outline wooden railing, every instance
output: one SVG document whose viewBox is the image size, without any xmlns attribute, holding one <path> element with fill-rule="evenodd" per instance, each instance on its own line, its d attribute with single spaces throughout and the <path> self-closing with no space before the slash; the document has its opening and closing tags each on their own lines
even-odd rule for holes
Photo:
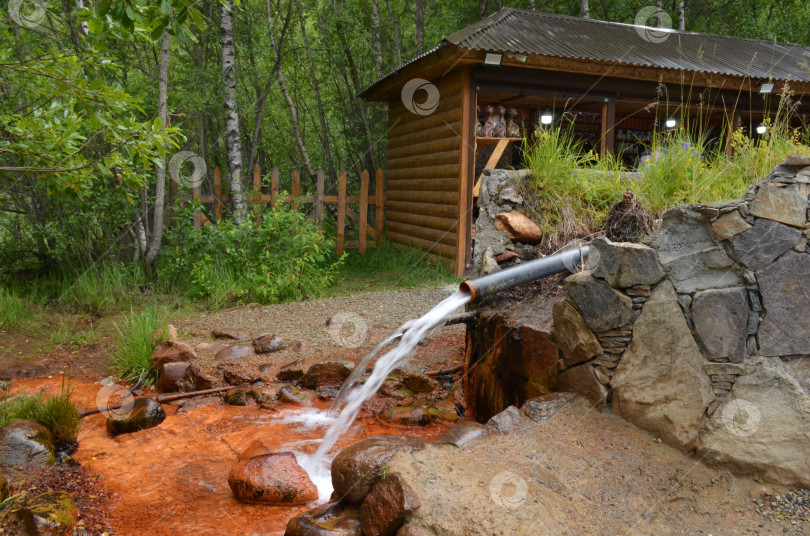
<svg viewBox="0 0 810 536">
<path fill-rule="evenodd" d="M 290 194 L 281 196 L 279 192 L 279 168 L 273 168 L 270 173 L 270 184 L 269 193 L 262 192 L 262 176 L 260 166 L 256 164 L 253 170 L 253 190 L 244 196 L 250 205 L 257 206 L 267 204 L 273 207 L 278 203 L 288 203 L 296 212 L 302 209 L 301 205 L 307 204 L 313 206 L 309 213 L 309 217 L 320 222 L 324 214 L 324 206 L 328 204 L 337 205 L 337 234 L 335 247 L 339 256 L 347 249 L 356 248 L 363 255 L 368 247 L 382 244 L 383 237 L 385 197 L 379 193 L 384 192 L 384 174 L 382 169 L 377 170 L 374 178 L 375 186 L 374 195 L 369 195 L 370 173 L 365 169 L 360 176 L 360 196 L 347 196 L 347 175 L 345 171 L 340 171 L 338 179 L 338 195 L 325 195 L 325 174 L 323 170 L 317 171 L 316 190 L 314 195 L 301 195 L 300 172 L 296 169 L 292 174 Z M 199 185 L 194 187 L 191 195 L 178 195 L 176 183 L 172 181 L 171 186 L 172 198 L 182 202 L 193 199 L 200 203 L 211 205 L 215 221 L 220 221 L 222 217 L 223 205 L 231 200 L 228 194 L 223 195 L 221 169 L 215 168 L 213 175 L 213 194 L 203 194 Z M 346 217 L 358 223 L 358 240 L 345 241 Z M 197 228 L 212 223 L 201 210 L 196 210 L 194 223 Z M 368 224 L 369 206 L 375 207 L 373 227 Z M 255 215 L 257 226 L 261 221 L 261 210 L 256 210 Z M 357 205 L 357 211 L 353 210 L 350 205 Z"/>
</svg>

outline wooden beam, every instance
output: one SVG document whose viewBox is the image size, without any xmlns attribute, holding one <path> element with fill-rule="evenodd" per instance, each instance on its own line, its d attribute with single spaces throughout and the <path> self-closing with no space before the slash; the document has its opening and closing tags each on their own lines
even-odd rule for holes
<svg viewBox="0 0 810 536">
<path fill-rule="evenodd" d="M 511 140 L 508 138 L 501 138 L 498 142 L 484 168 L 485 169 L 495 169 L 503 154 Z M 481 174 L 477 179 L 473 188 L 472 194 L 473 198 L 478 197 L 482 178 L 483 176 L 483 170 Z"/>
<path fill-rule="evenodd" d="M 462 71 L 462 87 L 461 91 L 462 103 L 460 112 L 462 125 L 461 132 L 460 165 L 458 203 L 458 223 L 456 241 L 456 252 L 454 264 L 454 273 L 460 277 L 466 269 L 471 227 L 472 197 L 470 189 L 474 172 L 474 153 L 475 135 L 473 118 L 475 114 L 475 109 L 473 96 L 471 66 L 463 66 Z"/>
<path fill-rule="evenodd" d="M 342 255 L 344 250 L 345 226 L 346 198 L 346 172 L 342 170 L 339 174 L 338 207 L 336 251 L 339 259 Z"/>
<path fill-rule="evenodd" d="M 376 206 L 375 217 L 376 245 L 381 246 L 383 238 L 383 233 L 385 216 L 384 209 L 384 174 L 382 169 L 378 167 L 376 174 L 376 179 L 375 198 L 373 202 Z"/>
<path fill-rule="evenodd" d="M 613 154 L 615 151 L 615 115 L 616 111 L 615 102 L 615 97 L 605 97 L 602 107 L 601 136 L 600 138 L 601 144 L 600 156 L 604 157 L 609 153 Z"/>
</svg>

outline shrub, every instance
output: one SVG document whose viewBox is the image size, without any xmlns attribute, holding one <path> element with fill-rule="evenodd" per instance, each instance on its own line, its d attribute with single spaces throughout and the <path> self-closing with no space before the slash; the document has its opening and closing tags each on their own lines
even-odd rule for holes
<svg viewBox="0 0 810 536">
<path fill-rule="evenodd" d="M 282 204 L 273 210 L 265 211 L 258 226 L 251 220 L 237 226 L 228 220 L 197 230 L 192 227 L 192 207 L 188 207 L 185 214 L 178 216 L 179 225 L 167 231 L 166 248 L 159 261 L 158 272 L 161 283 L 171 288 L 182 288 L 190 298 L 208 300 L 215 306 L 253 301 L 268 304 L 317 296 L 333 282 L 336 271 L 341 262 L 332 252 L 331 242 L 314 221 Z"/>
</svg>

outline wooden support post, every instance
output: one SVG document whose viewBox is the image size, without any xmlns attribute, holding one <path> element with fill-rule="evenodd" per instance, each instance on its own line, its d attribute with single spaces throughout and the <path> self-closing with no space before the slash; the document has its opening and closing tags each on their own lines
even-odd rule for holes
<svg viewBox="0 0 810 536">
<path fill-rule="evenodd" d="M 470 251 L 472 213 L 474 169 L 475 123 L 472 119 L 476 115 L 474 89 L 472 82 L 471 68 L 468 64 L 462 68 L 461 79 L 461 124 L 460 133 L 461 137 L 459 170 L 457 231 L 453 267 L 456 276 L 461 276 L 465 270 Z M 508 143 L 504 144 L 498 143 L 496 153 L 499 147 L 502 153 Z"/>
<path fill-rule="evenodd" d="M 608 153 L 615 154 L 615 115 L 616 111 L 615 102 L 615 97 L 606 97 L 603 103 L 602 108 L 601 141 L 600 156 L 604 158 Z"/>
<path fill-rule="evenodd" d="M 277 201 L 279 186 L 279 169 L 276 167 L 271 170 L 271 190 L 270 194 L 271 198 L 270 202 L 271 208 L 275 207 Z"/>
<path fill-rule="evenodd" d="M 384 203 L 385 199 L 384 188 L 384 176 L 382 168 L 378 168 L 376 175 L 375 202 L 376 200 L 375 221 L 376 245 L 381 246 L 382 245 L 384 224 Z"/>
<path fill-rule="evenodd" d="M 300 170 L 294 170 L 292 176 L 292 182 L 291 203 L 293 211 L 298 212 L 298 199 L 300 195 Z"/>
<path fill-rule="evenodd" d="M 732 109 L 730 110 L 726 110 L 726 135 L 725 154 L 729 157 L 733 154 L 733 137 L 738 114 L 736 109 Z"/>
<path fill-rule="evenodd" d="M 338 259 L 342 256 L 344 248 L 345 229 L 346 195 L 346 171 L 341 171 L 339 175 L 338 205 L 337 238 L 336 247 Z"/>
<path fill-rule="evenodd" d="M 261 200 L 261 173 L 259 164 L 255 163 L 253 170 L 253 187 L 254 193 L 253 202 L 255 218 L 255 223 L 257 227 L 261 224 L 261 215 L 262 211 Z"/>
<path fill-rule="evenodd" d="M 321 223 L 323 216 L 324 202 L 325 170 L 319 169 L 317 173 L 315 212 L 315 219 L 321 228 Z"/>
<path fill-rule="evenodd" d="M 361 177 L 360 205 L 359 224 L 359 251 L 361 255 L 365 254 L 367 243 L 367 226 L 368 204 L 369 173 L 367 170 L 363 170 Z"/>
<path fill-rule="evenodd" d="M 201 196 L 201 191 L 199 183 L 200 182 L 195 180 L 193 183 L 192 193 L 192 197 L 195 203 L 195 205 L 200 202 Z M 202 212 L 196 208 L 194 216 L 194 225 L 195 229 L 201 229 L 202 223 Z"/>
<path fill-rule="evenodd" d="M 218 223 L 222 220 L 222 212 L 223 208 L 222 197 L 222 190 L 221 171 L 219 168 L 215 168 L 213 177 L 214 189 L 215 218 Z"/>
</svg>

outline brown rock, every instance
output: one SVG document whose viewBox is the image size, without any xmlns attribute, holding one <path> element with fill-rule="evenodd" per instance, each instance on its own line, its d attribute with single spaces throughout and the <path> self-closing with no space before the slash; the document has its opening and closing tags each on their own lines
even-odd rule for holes
<svg viewBox="0 0 810 536">
<path fill-rule="evenodd" d="M 494 416 L 487 421 L 486 427 L 495 433 L 508 434 L 518 432 L 528 425 L 530 421 L 514 406 L 510 406 L 503 411 Z"/>
<path fill-rule="evenodd" d="M 280 351 L 286 348 L 287 346 L 284 340 L 279 336 L 272 334 L 262 334 L 253 339 L 253 347 L 256 353 L 271 353 Z"/>
<path fill-rule="evenodd" d="M 228 339 L 241 341 L 244 340 L 248 340 L 252 338 L 252 334 L 248 331 L 236 330 L 218 330 L 214 329 L 211 333 L 214 338 Z"/>
<path fill-rule="evenodd" d="M 408 426 L 426 426 L 432 422 L 432 420 L 428 412 L 423 407 L 403 406 L 388 408 L 379 414 L 379 418 L 384 422 L 397 425 Z"/>
<path fill-rule="evenodd" d="M 595 373 L 594 368 L 591 364 L 587 363 L 569 369 L 560 375 L 558 382 L 558 388 L 562 391 L 576 392 L 591 402 L 597 410 L 601 411 L 605 407 L 608 390 L 598 379 Z"/>
<path fill-rule="evenodd" d="M 521 412 L 535 422 L 541 422 L 549 418 L 566 404 L 575 398 L 577 394 L 570 392 L 556 392 L 527 400 L 521 408 Z"/>
<path fill-rule="evenodd" d="M 340 388 L 349 376 L 354 368 L 354 364 L 350 362 L 345 362 L 331 361 L 329 362 L 315 363 L 309 369 L 300 382 L 305 388 L 314 389 L 321 387 L 329 387 Z"/>
<path fill-rule="evenodd" d="M 211 354 L 215 354 L 228 346 L 220 343 L 202 342 L 195 346 L 195 352 L 200 353 Z"/>
<path fill-rule="evenodd" d="M 428 442 L 420 438 L 405 436 L 393 436 L 383 435 L 364 439 L 346 448 L 335 457 L 331 468 L 332 480 L 336 496 L 351 504 L 361 504 L 364 499 L 371 489 L 379 474 L 380 470 L 397 451 L 410 451 L 423 448 Z"/>
<path fill-rule="evenodd" d="M 568 366 L 573 366 L 602 354 L 602 348 L 598 340 L 577 310 L 568 302 L 564 300 L 554 304 L 553 311 L 554 330 L 557 344 L 563 354 L 565 362 Z"/>
<path fill-rule="evenodd" d="M 247 406 L 247 398 L 250 388 L 246 385 L 240 385 L 226 392 L 224 397 L 224 401 L 227 405 L 236 406 Z"/>
<path fill-rule="evenodd" d="M 153 339 L 157 339 L 162 342 L 169 341 L 177 341 L 178 335 L 177 328 L 173 325 L 169 323 L 162 327 L 157 329 L 153 335 Z"/>
<path fill-rule="evenodd" d="M 193 349 L 187 344 L 175 341 L 165 341 L 156 347 L 153 353 L 152 359 L 154 369 L 161 373 L 164 363 L 181 362 L 191 362 L 197 359 L 197 356 Z"/>
<path fill-rule="evenodd" d="M 712 223 L 712 227 L 717 238 L 721 241 L 726 240 L 748 230 L 751 226 L 742 216 L 737 209 L 722 216 Z"/>
<path fill-rule="evenodd" d="M 359 508 L 336 501 L 327 503 L 307 512 L 297 515 L 288 522 L 286 529 L 285 536 L 361 536 L 361 525 Z"/>
<path fill-rule="evenodd" d="M 46 491 L 27 501 L 20 512 L 23 522 L 27 530 L 26 534 L 30 534 L 38 536 L 66 536 L 74 534 L 73 530 L 78 522 L 79 513 L 70 495 L 63 491 Z"/>
<path fill-rule="evenodd" d="M 299 387 L 289 385 L 285 385 L 279 390 L 278 399 L 283 402 L 293 404 L 305 404 L 310 402 L 312 398 L 312 392 Z"/>
<path fill-rule="evenodd" d="M 588 258 L 588 266 L 593 276 L 604 279 L 612 288 L 627 288 L 642 285 L 652 285 L 663 279 L 666 275 L 658 261 L 656 251 L 648 246 L 642 244 L 621 242 L 613 242 L 603 237 L 599 237 L 593 240 Z"/>
<path fill-rule="evenodd" d="M 273 452 L 262 442 L 258 440 L 255 440 L 239 455 L 238 460 L 240 461 L 249 459 L 258 456 L 267 455 Z"/>
<path fill-rule="evenodd" d="M 253 349 L 248 346 L 235 345 L 233 346 L 228 346 L 217 353 L 215 357 L 215 360 L 219 361 L 235 359 L 243 359 L 255 355 Z"/>
<path fill-rule="evenodd" d="M 191 387 L 195 390 L 211 389 L 217 381 L 215 377 L 209 374 L 203 372 L 199 366 L 192 364 L 188 370 L 188 378 L 191 384 Z"/>
<path fill-rule="evenodd" d="M 810 166 L 810 156 L 803 155 L 799 154 L 793 155 L 788 155 L 784 161 L 783 161 L 782 165 L 795 167 Z"/>
<path fill-rule="evenodd" d="M 486 426 L 474 421 L 463 421 L 459 422 L 433 442 L 437 444 L 450 444 L 459 447 L 473 440 L 488 434 L 491 432 Z"/>
<path fill-rule="evenodd" d="M 187 390 L 189 386 L 187 379 L 188 372 L 190 367 L 189 363 L 181 362 L 164 363 L 160 377 L 160 390 L 163 392 L 178 392 Z"/>
<path fill-rule="evenodd" d="M 296 367 L 291 367 L 279 371 L 276 377 L 278 381 L 288 383 L 296 383 L 300 381 L 304 376 L 306 371 L 302 368 Z"/>
<path fill-rule="evenodd" d="M 395 472 L 376 483 L 361 505 L 361 524 L 363 536 L 395 536 L 406 518 L 422 506 L 417 494 L 405 481 L 400 474 Z"/>
<path fill-rule="evenodd" d="M 750 213 L 754 216 L 780 222 L 795 227 L 803 228 L 807 222 L 807 212 L 808 204 L 807 197 L 794 188 L 780 187 L 768 184 L 763 184 L 749 205 Z"/>
<path fill-rule="evenodd" d="M 518 253 L 514 251 L 508 250 L 502 254 L 495 257 L 496 262 L 501 263 L 511 260 L 518 257 Z"/>
<path fill-rule="evenodd" d="M 496 215 L 494 225 L 496 229 L 506 233 L 510 240 L 517 242 L 529 244 L 537 244 L 542 240 L 543 232 L 541 228 L 533 221 L 522 213 L 516 212 L 503 212 Z"/>
<path fill-rule="evenodd" d="M 239 461 L 232 469 L 228 479 L 228 483 L 234 495 L 238 500 L 249 503 L 260 503 L 274 505 L 296 505 L 305 504 L 318 498 L 318 491 L 305 471 L 299 466 L 293 453 L 289 452 L 263 454 Z"/>
<path fill-rule="evenodd" d="M 53 435 L 44 426 L 29 420 L 16 420 L 0 428 L 0 467 L 37 467 L 52 464 L 54 460 L 55 451 Z"/>
<path fill-rule="evenodd" d="M 116 435 L 135 432 L 158 426 L 165 420 L 166 415 L 160 403 L 151 398 L 139 398 L 134 401 L 133 406 L 130 411 L 120 414 L 111 413 L 106 422 L 106 429 L 112 435 Z"/>
</svg>

